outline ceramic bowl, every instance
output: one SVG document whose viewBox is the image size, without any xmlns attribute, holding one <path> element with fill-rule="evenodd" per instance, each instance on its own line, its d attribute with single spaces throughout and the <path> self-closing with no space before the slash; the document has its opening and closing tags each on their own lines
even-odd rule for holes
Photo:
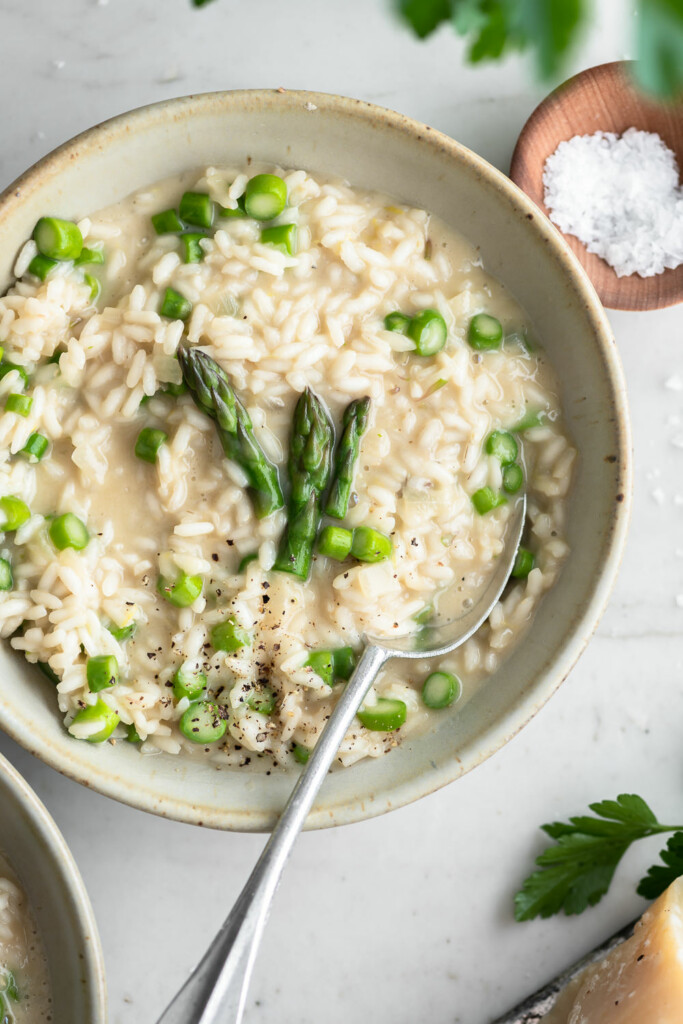
<svg viewBox="0 0 683 1024">
<path fill-rule="evenodd" d="M 77 867 L 63 837 L 44 806 L 22 777 L 4 757 L 0 756 L 0 850 L 19 877 L 44 945 L 49 968 L 54 1011 L 52 1019 L 55 1024 L 105 1024 L 107 1019 L 104 965 L 100 943 L 92 908 Z"/>
<path fill-rule="evenodd" d="M 311 828 L 344 823 L 376 815 L 427 794 L 467 772 L 503 745 L 534 715 L 565 678 L 590 637 L 612 589 L 626 535 L 631 486 L 631 447 L 624 381 L 609 323 L 589 282 L 562 237 L 521 191 L 489 164 L 448 137 L 400 115 L 363 102 L 327 95 L 277 90 L 206 94 L 178 99 L 132 111 L 85 132 L 35 165 L 0 196 L 0 287 L 9 283 L 14 255 L 45 211 L 77 218 L 112 203 L 150 182 L 200 166 L 241 163 L 250 157 L 348 178 L 353 184 L 382 191 L 433 212 L 478 245 L 485 265 L 524 305 L 560 378 L 566 418 L 580 455 L 571 497 L 568 530 L 572 553 L 556 586 L 543 600 L 531 631 L 498 673 L 464 708 L 440 716 L 429 733 L 409 738 L 389 755 L 329 775 L 308 821 Z M 257 763 L 253 770 L 220 770 L 197 759 L 141 755 L 129 744 L 91 745 L 70 739 L 63 726 L 51 687 L 6 647 L 0 653 L 0 725 L 23 746 L 65 774 L 101 792 L 145 810 L 210 827 L 255 831 L 270 827 L 293 785 L 294 774 L 270 772 Z"/>
</svg>

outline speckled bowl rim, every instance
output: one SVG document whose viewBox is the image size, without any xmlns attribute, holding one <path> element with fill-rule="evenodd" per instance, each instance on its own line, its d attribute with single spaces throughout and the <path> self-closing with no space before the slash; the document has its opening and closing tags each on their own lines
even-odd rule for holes
<svg viewBox="0 0 683 1024">
<path fill-rule="evenodd" d="M 503 746 L 529 722 L 564 681 L 590 640 L 610 597 L 620 565 L 629 525 L 633 482 L 631 437 L 624 374 L 606 313 L 585 272 L 560 233 L 526 194 L 498 169 L 452 138 L 403 114 L 360 100 L 337 95 L 299 90 L 265 89 L 199 93 L 142 106 L 104 121 L 74 137 L 39 160 L 0 194 L 0 214 L 6 217 L 45 176 L 53 176 L 85 150 L 100 149 L 116 143 L 117 135 L 134 133 L 159 116 L 180 125 L 195 113 L 235 110 L 256 112 L 266 109 L 310 109 L 326 115 L 367 122 L 371 126 L 405 135 L 416 145 L 429 147 L 473 171 L 488 187 L 496 189 L 545 244 L 548 255 L 558 263 L 585 313 L 609 378 L 609 414 L 615 422 L 617 465 L 616 491 L 618 495 L 601 564 L 595 567 L 596 582 L 590 599 L 571 626 L 566 642 L 549 656 L 543 669 L 503 719 L 484 730 L 478 749 L 461 758 L 456 752 L 445 765 L 383 790 L 381 799 L 370 793 L 365 800 L 325 806 L 324 795 L 305 823 L 308 830 L 366 820 L 431 794 L 477 766 Z M 36 736 L 20 722 L 4 714 L 0 718 L 0 726 L 17 742 L 64 775 L 101 793 L 139 809 L 187 823 L 234 831 L 264 831 L 272 827 L 273 815 L 259 807 L 249 812 L 210 809 L 197 802 L 178 800 L 142 782 L 133 792 L 122 778 L 102 770 L 86 777 L 81 767 L 62 750 L 36 744 Z"/>
<path fill-rule="evenodd" d="M 26 815 L 34 840 L 42 846 L 42 855 L 53 862 L 55 876 L 59 878 L 63 890 L 68 897 L 81 940 L 81 949 L 73 951 L 82 957 L 82 963 L 87 981 L 92 1024 L 106 1024 L 108 1017 L 105 967 L 100 938 L 90 899 L 73 856 L 62 834 L 45 806 L 17 769 L 0 753 L 0 784 L 7 789 Z M 12 865 L 23 882 L 28 882 L 22 876 L 22 865 Z"/>
</svg>

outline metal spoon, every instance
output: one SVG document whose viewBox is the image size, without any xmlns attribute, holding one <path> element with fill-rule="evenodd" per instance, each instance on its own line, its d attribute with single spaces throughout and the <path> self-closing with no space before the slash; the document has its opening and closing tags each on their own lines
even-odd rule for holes
<svg viewBox="0 0 683 1024">
<path fill-rule="evenodd" d="M 485 621 L 502 594 L 511 572 L 524 528 L 527 499 L 523 496 L 517 500 L 508 526 L 506 547 L 483 594 L 473 607 L 456 620 L 429 630 L 428 645 L 416 649 L 415 637 L 392 640 L 391 644 L 370 638 L 358 664 L 325 727 L 253 871 L 226 920 L 201 961 L 159 1019 L 157 1024 L 238 1024 L 242 1018 L 250 978 L 272 900 L 288 857 L 341 743 L 373 681 L 384 664 L 394 657 L 422 660 L 448 654 L 466 642 Z"/>
</svg>

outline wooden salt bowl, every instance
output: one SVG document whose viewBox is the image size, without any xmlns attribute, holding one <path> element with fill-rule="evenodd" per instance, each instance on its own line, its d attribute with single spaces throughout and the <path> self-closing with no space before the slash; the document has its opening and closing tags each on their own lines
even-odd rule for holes
<svg viewBox="0 0 683 1024">
<path fill-rule="evenodd" d="M 591 134 L 599 130 L 620 134 L 630 127 L 657 133 L 676 155 L 679 168 L 683 168 L 683 103 L 659 103 L 635 89 L 629 70 L 629 62 L 611 62 L 589 69 L 573 77 L 550 94 L 533 112 L 521 132 L 512 157 L 510 177 L 548 216 L 548 211 L 544 204 L 542 175 L 545 162 L 561 142 L 576 135 Z M 565 235 L 566 239 L 590 278 L 603 304 L 609 308 L 625 310 L 650 310 L 674 305 L 683 300 L 683 265 L 646 279 L 634 274 L 620 278 L 602 258 L 590 253 L 575 236 Z"/>
</svg>

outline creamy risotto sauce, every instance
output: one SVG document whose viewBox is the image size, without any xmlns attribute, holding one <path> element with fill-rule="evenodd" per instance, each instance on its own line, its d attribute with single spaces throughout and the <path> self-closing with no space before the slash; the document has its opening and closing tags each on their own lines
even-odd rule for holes
<svg viewBox="0 0 683 1024">
<path fill-rule="evenodd" d="M 42 944 L 24 893 L 16 876 L 5 859 L 0 854 L 0 1020 L 9 1024 L 34 1024 L 52 1020 L 50 989 L 47 964 Z"/>
<path fill-rule="evenodd" d="M 55 700 L 74 739 L 132 738 L 144 752 L 192 753 L 240 766 L 259 756 L 285 766 L 313 746 L 339 692 L 308 664 L 312 652 L 361 647 L 364 631 L 388 637 L 420 630 L 431 615 L 452 614 L 475 600 L 502 549 L 514 497 L 504 492 L 502 459 L 487 452 L 487 440 L 496 429 L 513 433 L 528 499 L 527 547 L 534 566 L 511 584 L 485 626 L 462 649 L 440 662 L 392 662 L 374 685 L 365 706 L 386 698 L 406 705 L 404 723 L 380 732 L 356 722 L 338 753 L 341 764 L 384 753 L 442 712 L 427 709 L 421 697 L 423 682 L 436 667 L 459 678 L 461 706 L 494 671 L 522 636 L 544 591 L 552 585 L 568 552 L 565 536 L 566 499 L 575 454 L 563 425 L 557 383 L 524 311 L 482 265 L 477 249 L 425 212 L 306 172 L 251 167 L 208 170 L 157 184 L 79 223 L 85 246 L 102 250 L 104 263 L 86 267 L 59 262 L 41 282 L 27 270 L 36 246 L 31 240 L 17 259 L 17 282 L 0 302 L 0 333 L 7 361 L 27 369 L 27 383 L 12 369 L 0 379 L 0 405 L 14 392 L 32 396 L 29 413 L 0 413 L 0 493 L 24 500 L 32 515 L 5 538 L 1 552 L 12 568 L 12 586 L 0 595 L 0 628 L 16 650 L 43 664 L 56 680 Z M 363 436 L 344 528 L 372 527 L 391 539 L 391 557 L 374 564 L 316 556 L 307 581 L 272 569 L 287 516 L 287 507 L 259 520 L 244 489 L 248 479 L 239 464 L 225 458 L 213 420 L 195 405 L 191 393 L 171 394 L 181 382 L 178 344 L 200 348 L 219 363 L 251 417 L 258 443 L 278 470 L 285 495 L 293 408 L 307 386 L 325 403 L 339 436 L 343 411 L 354 398 L 371 397 L 369 424 Z M 278 173 L 286 183 L 288 204 L 275 223 L 297 225 L 293 254 L 261 240 L 262 223 L 247 216 L 216 216 L 196 262 L 186 263 L 178 233 L 156 234 L 150 217 L 178 205 L 185 190 L 209 194 L 217 206 L 233 210 L 256 171 Z M 177 727 L 193 701 L 173 688 L 177 669 L 188 664 L 206 677 L 205 697 L 216 703 L 227 729 L 214 743 L 195 742 Z M 385 328 L 385 316 L 396 310 L 412 317 L 427 308 L 437 311 L 447 326 L 447 344 L 433 356 L 419 356 L 409 335 Z M 467 338 L 471 319 L 483 312 L 501 321 L 505 341 L 494 350 L 476 349 Z M 50 516 L 77 515 L 90 537 L 83 549 L 54 546 Z M 157 582 L 183 576 L 201 577 L 201 592 L 188 607 L 177 607 L 160 595 Z M 249 636 L 234 652 L 214 649 L 210 631 L 227 617 Z M 116 683 L 93 692 L 88 680 L 88 660 L 115 657 Z M 167 435 L 151 464 L 134 455 L 141 429 L 158 428 Z M 168 287 L 192 306 L 186 321 L 159 313 Z M 50 441 L 40 462 L 20 456 L 28 438 L 38 431 Z M 482 514 L 471 499 L 486 487 L 502 503 Z M 115 732 L 78 713 L 103 704 Z M 93 299 L 93 277 L 101 283 L 101 295 Z"/>
</svg>

